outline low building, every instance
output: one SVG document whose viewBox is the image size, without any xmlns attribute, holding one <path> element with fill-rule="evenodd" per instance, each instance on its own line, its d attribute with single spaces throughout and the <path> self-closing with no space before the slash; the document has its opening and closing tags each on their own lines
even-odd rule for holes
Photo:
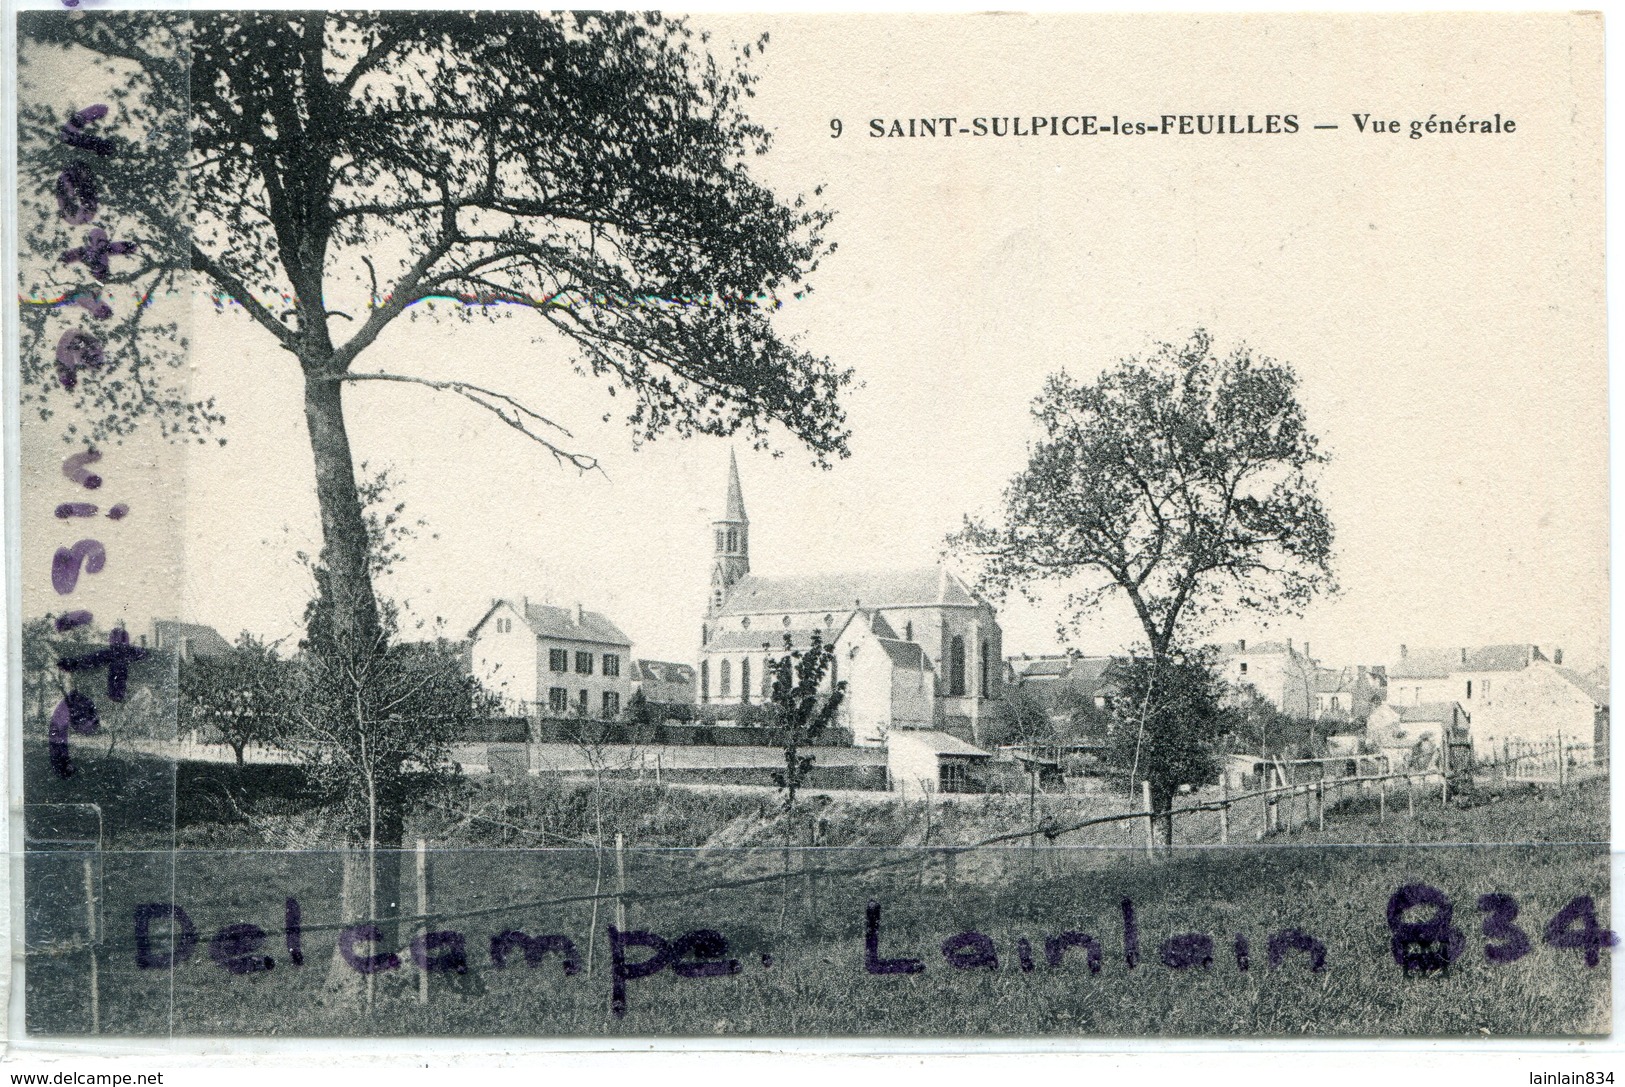
<svg viewBox="0 0 1625 1087">
<path fill-rule="evenodd" d="M 1375 680 L 1368 666 L 1361 665 L 1352 667 L 1332 668 L 1315 667 L 1313 717 L 1318 721 L 1334 723 L 1346 722 L 1353 727 L 1363 726 L 1373 708 L 1383 700 L 1382 688 Z"/>
<path fill-rule="evenodd" d="M 1369 745 L 1390 758 L 1390 764 L 1394 770 L 1436 771 L 1440 769 L 1441 751 L 1447 740 L 1468 734 L 1469 718 L 1465 709 L 1455 701 L 1436 701 L 1412 705 L 1384 704 L 1373 711 L 1367 721 L 1366 738 Z"/>
<path fill-rule="evenodd" d="M 153 619 L 151 635 L 138 635 L 138 646 L 172 653 L 180 660 L 221 656 L 230 652 L 233 647 L 215 628 L 202 624 L 166 619 Z"/>
<path fill-rule="evenodd" d="M 586 610 L 579 604 L 572 608 L 533 603 L 524 597 L 496 600 L 469 633 L 471 672 L 484 687 L 502 700 L 506 712 L 531 717 L 580 717 L 610 719 L 618 717 L 631 694 L 631 643 L 625 634 L 603 614 Z"/>
<path fill-rule="evenodd" d="M 631 689 L 634 694 L 641 692 L 646 702 L 659 705 L 694 705 L 696 698 L 696 673 L 693 666 L 681 663 L 643 659 L 633 661 L 631 676 Z"/>
<path fill-rule="evenodd" d="M 886 736 L 888 782 L 890 790 L 906 797 L 938 793 L 980 792 L 985 785 L 984 779 L 985 769 L 992 757 L 990 753 L 943 732 L 927 729 L 896 729 Z"/>
</svg>

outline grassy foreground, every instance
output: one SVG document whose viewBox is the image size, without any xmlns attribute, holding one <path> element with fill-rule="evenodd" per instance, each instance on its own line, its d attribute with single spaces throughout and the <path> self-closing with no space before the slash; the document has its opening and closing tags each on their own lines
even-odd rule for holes
<svg viewBox="0 0 1625 1087">
<path fill-rule="evenodd" d="M 670 969 L 626 981 L 625 1017 L 611 1014 L 612 969 L 604 938 L 613 909 L 583 905 L 505 906 L 593 891 L 599 859 L 587 850 L 461 850 L 432 857 L 433 899 L 441 928 L 462 935 L 467 971 L 435 975 L 428 1004 L 417 1003 L 417 966 L 381 973 L 370 1011 L 334 948 L 339 868 L 334 855 L 316 852 L 129 853 L 105 858 L 100 997 L 103 1033 L 237 1035 L 454 1034 L 573 1035 L 661 1034 L 1133 1035 L 1585 1035 L 1609 1030 L 1609 952 L 1588 968 L 1583 951 L 1544 943 L 1546 922 L 1578 895 L 1594 898 L 1601 926 L 1608 926 L 1607 781 L 1592 782 L 1564 794 L 1512 794 L 1475 807 L 1419 809 L 1415 822 L 1390 816 L 1381 828 L 1350 809 L 1320 832 L 1223 849 L 1194 849 L 1160 862 L 1094 848 L 987 851 L 959 860 L 951 886 L 940 857 L 905 849 L 840 848 L 810 852 L 811 863 L 837 868 L 898 860 L 880 871 L 756 885 L 632 905 L 628 924 L 674 941 L 690 929 L 716 929 L 728 942 L 728 952 L 684 957 L 737 959 L 737 974 L 682 978 Z M 1390 956 L 1386 903 L 1400 885 L 1421 882 L 1448 895 L 1465 950 L 1445 972 L 1406 975 Z M 707 885 L 779 868 L 777 850 L 673 849 L 629 853 L 628 887 L 634 892 Z M 28 1028 L 74 1034 L 88 1027 L 88 960 L 80 953 L 28 958 Z M 198 946 L 174 969 L 137 967 L 132 918 L 139 903 L 179 903 L 199 932 Z M 502 970 L 491 966 L 491 936 L 510 929 L 569 937 L 582 967 L 568 975 L 556 953 L 529 967 L 517 951 Z M 1479 895 L 1512 895 L 1531 949 L 1514 962 L 1490 962 Z M 232 975 L 211 954 L 211 939 L 222 926 L 249 923 L 264 929 L 272 970 Z M 920 973 L 877 975 L 865 969 L 865 904 L 880 903 L 879 956 L 918 958 Z M 1100 946 L 1100 972 L 1091 973 L 1085 947 L 1066 950 L 1058 968 L 1045 962 L 1045 938 L 1064 932 L 1088 933 Z M 1291 950 L 1271 968 L 1270 937 L 1294 929 L 1324 945 L 1325 969 L 1313 971 L 1307 951 Z M 300 900 L 304 965 L 292 964 L 282 934 L 285 898 Z M 1175 969 L 1163 962 L 1164 941 L 1186 933 L 1211 937 L 1212 963 L 1203 967 L 1199 937 L 1177 942 L 1190 966 Z M 1133 901 L 1139 962 L 1127 966 L 1122 902 Z M 954 951 L 967 970 L 949 965 L 942 942 L 970 930 L 988 939 L 961 938 Z M 1235 936 L 1247 937 L 1249 969 L 1238 968 Z M 152 949 L 168 950 L 163 924 L 153 925 Z M 1033 969 L 1024 971 L 1018 941 L 1028 940 Z M 1427 921 L 1434 909 L 1421 906 L 1405 919 Z M 650 952 L 635 947 L 624 958 L 642 962 Z M 614 887 L 610 858 L 602 886 Z"/>
</svg>

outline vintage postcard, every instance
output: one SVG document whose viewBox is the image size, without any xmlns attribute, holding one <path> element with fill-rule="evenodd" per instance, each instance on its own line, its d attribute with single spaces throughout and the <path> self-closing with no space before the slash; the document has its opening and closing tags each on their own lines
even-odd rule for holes
<svg viewBox="0 0 1625 1087">
<path fill-rule="evenodd" d="M 128 1038 L 729 1036 L 901 1038 L 1577 1038 L 1610 1034 L 1608 429 L 1604 286 L 1602 17 L 1592 14 L 1110 16 L 158 9 L 71 0 L 16 11 L 8 235 L 16 281 L 8 354 L 12 1039 L 37 1049 L 101 1034 Z"/>
</svg>

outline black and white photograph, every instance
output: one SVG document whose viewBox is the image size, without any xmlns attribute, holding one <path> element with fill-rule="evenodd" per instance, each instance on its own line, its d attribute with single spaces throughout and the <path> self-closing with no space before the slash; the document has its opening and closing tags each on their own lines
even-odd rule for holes
<svg viewBox="0 0 1625 1087">
<path fill-rule="evenodd" d="M 1601 16 L 1595 13 L 1139 15 L 180 8 L 53 0 L 16 11 L 10 212 L 17 301 L 7 359 L 12 1045 L 41 1054 L 89 1040 L 423 1039 L 840 1039 L 857 1052 L 894 1039 L 1580 1040 L 1611 1035 L 1609 508 Z"/>
</svg>

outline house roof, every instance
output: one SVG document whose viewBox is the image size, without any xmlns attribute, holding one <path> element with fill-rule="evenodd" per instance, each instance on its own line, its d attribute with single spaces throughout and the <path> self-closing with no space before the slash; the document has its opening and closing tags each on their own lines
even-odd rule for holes
<svg viewBox="0 0 1625 1087">
<path fill-rule="evenodd" d="M 160 647 L 168 649 L 178 649 L 183 639 L 187 644 L 189 652 L 197 656 L 216 656 L 230 652 L 231 644 L 211 626 L 168 619 L 154 619 L 153 624 L 156 644 Z"/>
<path fill-rule="evenodd" d="M 719 613 L 724 616 L 780 612 L 788 613 L 825 611 L 837 615 L 850 613 L 853 609 L 931 605 L 975 606 L 981 603 L 960 579 L 936 566 L 906 570 L 869 572 L 851 572 L 774 577 L 746 575 L 731 588 Z"/>
<path fill-rule="evenodd" d="M 1566 667 L 1554 665 L 1554 671 L 1590 698 L 1598 707 L 1609 707 L 1609 690 L 1592 677 L 1584 675 Z"/>
<path fill-rule="evenodd" d="M 1411 649 L 1387 670 L 1387 676 L 1396 679 L 1441 678 L 1460 672 L 1501 672 L 1522 670 L 1534 660 L 1544 660 L 1543 656 L 1536 647 L 1526 643 L 1503 643 L 1476 647 Z"/>
<path fill-rule="evenodd" d="M 1415 705 L 1398 707 L 1400 720 L 1407 723 L 1452 722 L 1460 711 L 1459 705 L 1454 702 L 1431 702 Z"/>
<path fill-rule="evenodd" d="M 943 732 L 925 729 L 896 729 L 889 735 L 899 740 L 907 740 L 925 747 L 939 755 L 991 758 L 990 753 Z"/>
<path fill-rule="evenodd" d="M 681 663 L 644 659 L 636 659 L 633 663 L 632 678 L 637 681 L 680 684 L 691 684 L 695 677 L 695 670 L 693 666 Z"/>
<path fill-rule="evenodd" d="M 1027 658 L 1019 657 L 1007 658 L 1016 676 L 1021 679 L 1047 679 L 1056 678 L 1066 674 L 1071 670 L 1073 658 L 1067 655 L 1057 655 Z"/>
<path fill-rule="evenodd" d="M 581 609 L 579 624 L 577 620 L 577 609 L 505 599 L 496 601 L 469 633 L 471 638 L 482 628 L 493 613 L 502 606 L 508 606 L 519 612 L 536 637 L 568 641 L 580 641 L 629 648 L 632 642 L 614 623 L 601 613 Z"/>
<path fill-rule="evenodd" d="M 1219 643 L 1216 648 L 1220 656 L 1226 657 L 1242 655 L 1253 656 L 1284 654 L 1298 655 L 1297 650 L 1285 642 L 1272 640 L 1250 643 L 1243 648 L 1240 642 Z"/>
</svg>

